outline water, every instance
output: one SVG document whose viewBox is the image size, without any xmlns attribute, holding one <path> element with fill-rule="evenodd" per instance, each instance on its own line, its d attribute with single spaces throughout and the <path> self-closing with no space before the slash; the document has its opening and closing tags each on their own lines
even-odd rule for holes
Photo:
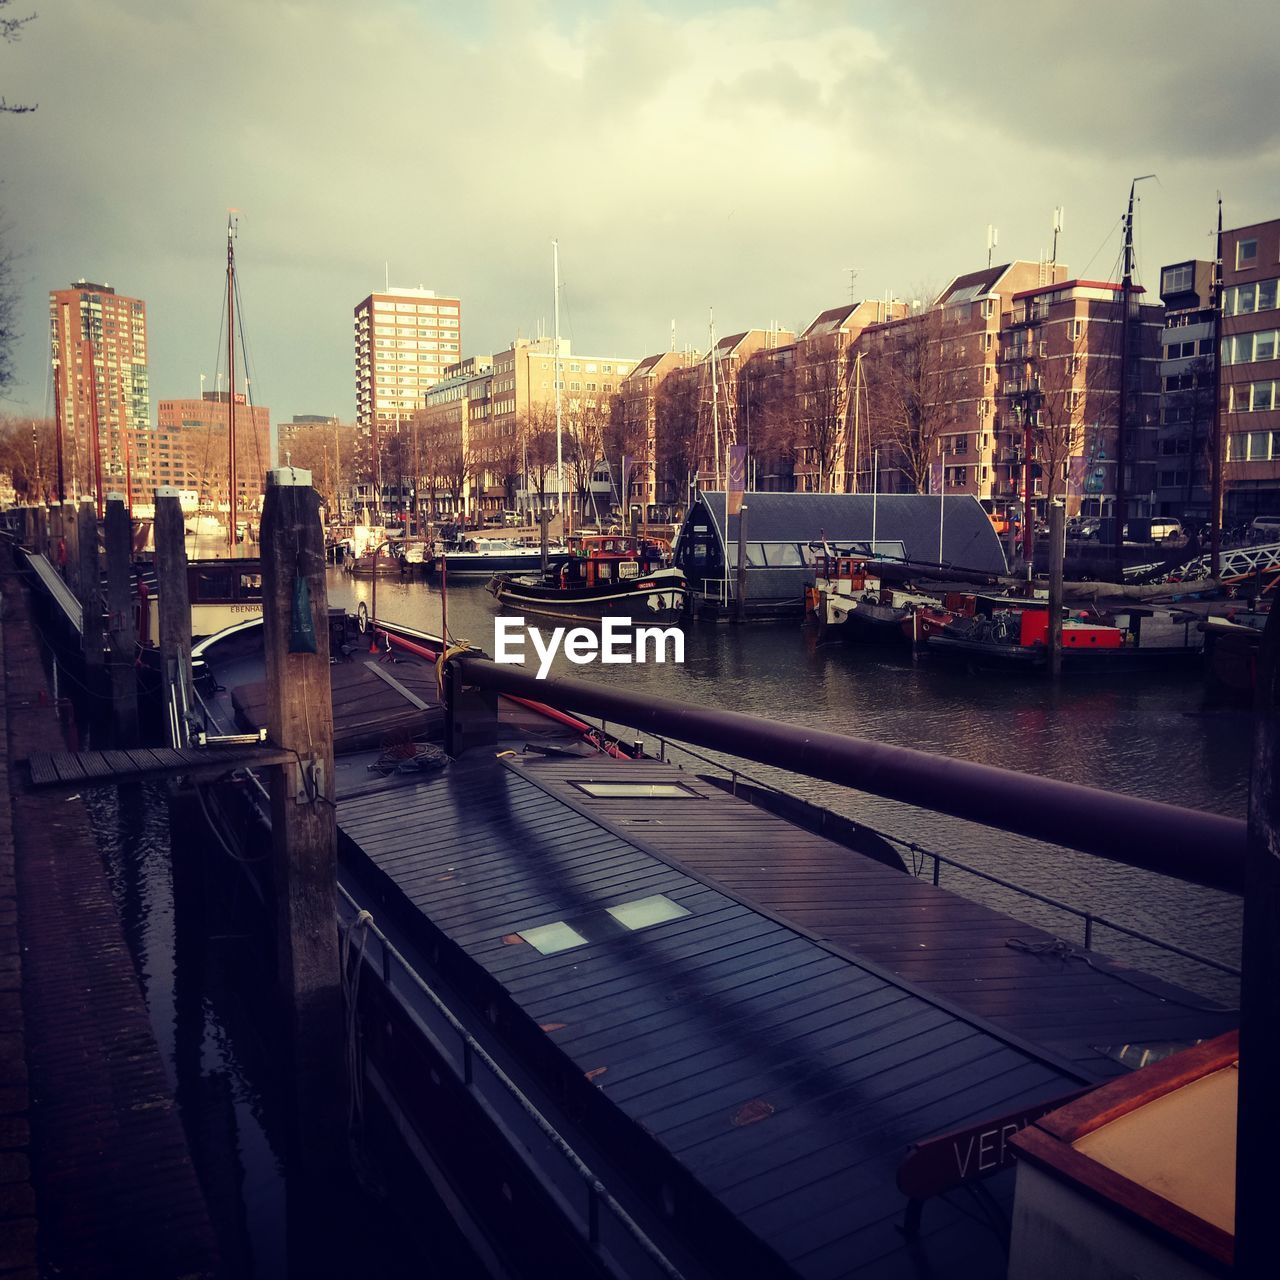
<svg viewBox="0 0 1280 1280">
<path fill-rule="evenodd" d="M 702 705 L 735 710 L 1242 818 L 1246 810 L 1251 728 L 1248 714 L 1206 706 L 1199 673 L 1154 673 L 1108 678 L 1066 679 L 1056 687 L 1047 680 L 936 667 L 890 650 L 844 643 L 819 646 L 800 624 L 738 626 L 688 625 L 684 666 L 572 664 L 558 654 L 552 672 Z M 748 762 L 741 770 L 883 831 L 1226 964 L 1238 965 L 1241 927 L 1240 899 L 1075 852 Z M 1233 1006 L 1238 996 L 1234 979 L 1098 926 L 1093 946 Z M 943 885 L 1079 942 L 1084 925 L 1069 915 L 945 866 Z M 437 584 L 383 579 L 376 586 L 376 613 L 382 617 L 439 634 L 443 603 Z M 480 581 L 453 581 L 447 590 L 449 632 L 493 652 L 497 604 Z M 359 600 L 374 605 L 374 584 L 333 570 L 329 577 L 330 603 L 353 609 Z"/>
</svg>

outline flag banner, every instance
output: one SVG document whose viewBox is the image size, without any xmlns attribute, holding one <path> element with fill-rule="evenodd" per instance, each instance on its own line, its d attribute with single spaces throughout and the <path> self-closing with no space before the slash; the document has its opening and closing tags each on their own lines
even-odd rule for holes
<svg viewBox="0 0 1280 1280">
<path fill-rule="evenodd" d="M 730 515 L 738 514 L 741 509 L 745 487 L 747 452 L 745 445 L 734 445 L 728 448 L 727 508 Z"/>
<path fill-rule="evenodd" d="M 929 492 L 934 495 L 941 495 L 943 491 L 943 483 L 944 479 L 943 464 L 941 460 L 929 462 Z"/>
<path fill-rule="evenodd" d="M 629 481 L 632 475 L 634 460 L 625 454 L 621 461 L 621 502 L 625 512 L 629 499 Z"/>
</svg>

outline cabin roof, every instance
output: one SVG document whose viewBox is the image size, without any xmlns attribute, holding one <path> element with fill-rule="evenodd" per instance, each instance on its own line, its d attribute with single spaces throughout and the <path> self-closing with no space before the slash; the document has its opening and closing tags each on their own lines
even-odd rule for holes
<svg viewBox="0 0 1280 1280">
<path fill-rule="evenodd" d="M 746 494 L 748 543 L 785 541 L 806 544 L 826 539 L 833 543 L 870 542 L 874 530 L 876 543 L 902 542 L 908 560 L 938 564 L 940 500 L 945 503 L 942 514 L 942 561 L 949 565 L 986 574 L 1002 574 L 1007 570 L 1002 545 L 987 515 L 973 495 L 951 495 L 943 499 L 919 494 L 827 494 L 754 492 Z M 726 515 L 726 494 L 714 491 L 701 494 L 686 516 L 686 529 L 701 506 L 710 514 L 723 550 L 727 543 L 736 543 L 739 517 Z M 796 572 L 812 575 L 808 566 L 797 566 Z"/>
</svg>

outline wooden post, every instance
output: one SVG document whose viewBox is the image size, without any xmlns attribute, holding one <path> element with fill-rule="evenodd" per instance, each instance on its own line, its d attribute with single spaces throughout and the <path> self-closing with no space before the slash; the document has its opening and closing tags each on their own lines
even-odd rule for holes
<svg viewBox="0 0 1280 1280">
<path fill-rule="evenodd" d="M 549 557 L 549 512 L 544 504 L 539 514 L 541 561 L 541 571 L 544 579 L 548 569 Z"/>
<path fill-rule="evenodd" d="M 748 505 L 744 502 L 739 511 L 737 551 L 736 584 L 734 618 L 737 623 L 745 622 L 747 595 L 747 521 Z"/>
<path fill-rule="evenodd" d="M 111 492 L 107 497 L 105 512 L 105 533 L 107 572 L 108 641 L 114 728 L 117 740 L 123 746 L 135 746 L 138 740 L 137 661 L 137 631 L 133 613 L 132 545 L 131 522 L 123 495 Z"/>
<path fill-rule="evenodd" d="M 62 528 L 67 545 L 67 579 L 76 597 L 81 599 L 81 583 L 80 574 L 78 525 L 76 505 L 69 501 L 63 504 Z"/>
<path fill-rule="evenodd" d="M 177 488 L 162 487 L 155 490 L 155 512 L 154 529 L 158 591 L 159 637 L 165 721 L 171 746 L 181 748 L 188 744 L 188 733 L 182 715 L 191 704 L 191 620 L 185 539 L 185 524 Z"/>
<path fill-rule="evenodd" d="M 272 769 L 271 800 L 277 939 L 278 979 L 291 1023 L 300 1156 L 313 1174 L 337 1162 L 342 1121 L 343 1029 L 336 922 L 336 838 L 333 730 L 324 549 L 318 499 L 308 471 L 284 467 L 268 473 L 261 528 L 268 731 L 273 744 L 298 752 L 299 762 Z M 302 583 L 307 587 L 313 652 L 308 652 L 292 613 L 302 606 Z"/>
<path fill-rule="evenodd" d="M 1265 629 L 1259 657 L 1244 886 L 1236 1177 L 1235 1274 L 1242 1276 L 1268 1275 L 1275 1271 L 1274 1174 L 1276 1144 L 1280 1137 L 1280 1011 L 1280 898 L 1280 611 L 1273 610 Z"/>
<path fill-rule="evenodd" d="M 50 560 L 56 569 L 65 568 L 65 560 L 60 561 L 58 548 L 61 543 L 65 551 L 65 536 L 63 528 L 63 509 L 60 503 L 49 508 L 49 528 Z"/>
<path fill-rule="evenodd" d="M 1050 570 L 1048 608 L 1048 652 L 1049 674 L 1055 679 L 1060 676 L 1062 663 L 1062 644 L 1063 578 L 1065 554 L 1065 507 L 1062 499 L 1056 499 L 1050 504 L 1049 519 L 1049 540 Z"/>
<path fill-rule="evenodd" d="M 86 673 L 91 675 L 102 670 L 104 665 L 103 606 L 98 527 L 93 499 L 82 499 L 77 515 L 78 543 L 78 558 L 81 587 L 80 596 L 83 616 L 82 639 L 82 652 Z"/>
</svg>

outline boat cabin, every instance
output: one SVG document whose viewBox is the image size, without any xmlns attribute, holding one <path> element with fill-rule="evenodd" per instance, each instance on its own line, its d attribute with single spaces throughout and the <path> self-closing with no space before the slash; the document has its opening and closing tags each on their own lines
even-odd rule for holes
<svg viewBox="0 0 1280 1280">
<path fill-rule="evenodd" d="M 658 540 L 615 534 L 578 535 L 570 539 L 569 556 L 560 559 L 553 571 L 562 587 L 596 587 L 639 578 L 663 566 L 665 559 L 663 547 Z"/>
</svg>

